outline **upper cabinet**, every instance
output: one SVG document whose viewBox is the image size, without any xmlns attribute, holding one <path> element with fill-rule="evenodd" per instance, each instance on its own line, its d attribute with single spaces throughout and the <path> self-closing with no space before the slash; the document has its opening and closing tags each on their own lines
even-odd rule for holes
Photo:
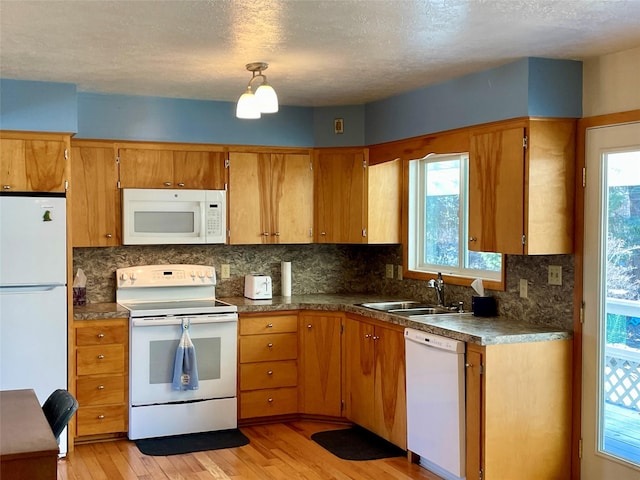
<svg viewBox="0 0 640 480">
<path fill-rule="evenodd" d="M 312 242 L 313 214 L 313 175 L 309 153 L 258 153 L 230 152 L 229 157 L 229 214 L 228 223 L 230 244 L 291 244 L 308 243 Z"/>
<path fill-rule="evenodd" d="M 72 214 L 72 242 L 74 247 L 103 246 L 113 246 L 120 245 L 121 238 L 120 229 L 121 225 L 120 198 L 120 191 L 118 187 L 118 165 L 116 159 L 116 153 L 113 144 L 104 142 L 73 141 L 71 151 L 71 184 L 72 194 L 71 198 Z"/>
<path fill-rule="evenodd" d="M 341 148 L 339 149 L 323 149 L 315 151 L 314 164 L 315 219 L 315 241 L 321 243 L 365 243 L 376 244 L 401 242 L 401 207 L 402 173 L 400 160 L 370 165 L 368 161 L 368 150 L 360 148 Z"/>
<path fill-rule="evenodd" d="M 118 149 L 118 154 L 120 165 L 120 180 L 122 188 L 173 188 L 222 190 L 225 186 L 225 154 L 221 148 L 210 150 L 201 146 L 171 145 L 156 145 L 152 144 L 142 146 L 121 144 Z"/>
<path fill-rule="evenodd" d="M 469 250 L 509 254 L 567 254 L 573 251 L 574 182 L 575 154 L 575 119 L 524 119 L 475 129 L 471 133 L 469 167 Z"/>
<path fill-rule="evenodd" d="M 47 134 L 36 134 L 5 132 L 0 132 L 0 183 L 3 191 L 30 192 L 65 192 L 69 174 L 68 152 L 69 148 L 69 135 Z"/>
</svg>

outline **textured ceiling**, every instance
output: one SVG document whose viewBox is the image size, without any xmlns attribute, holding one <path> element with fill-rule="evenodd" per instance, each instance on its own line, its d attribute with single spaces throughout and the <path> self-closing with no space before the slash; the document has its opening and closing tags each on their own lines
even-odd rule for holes
<svg viewBox="0 0 640 480">
<path fill-rule="evenodd" d="M 251 76 L 244 64 L 256 61 L 269 62 L 267 77 L 278 93 L 281 104 L 307 106 L 362 104 L 530 56 L 579 60 L 640 46 L 640 0 L 388 0 L 350 0 L 328 1 L 300 0 L 118 1 L 30 1 L 0 0 L 0 77 L 6 78 L 76 83 L 79 91 L 234 101 L 240 96 Z"/>
</svg>

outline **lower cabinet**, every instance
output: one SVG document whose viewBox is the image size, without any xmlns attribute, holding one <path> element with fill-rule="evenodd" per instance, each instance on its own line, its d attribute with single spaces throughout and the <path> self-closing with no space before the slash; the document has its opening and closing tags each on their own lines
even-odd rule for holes
<svg viewBox="0 0 640 480">
<path fill-rule="evenodd" d="M 572 355 L 572 340 L 559 340 L 555 341 L 482 346 L 467 344 L 466 398 L 466 480 L 476 480 L 517 479 L 521 480 L 562 479 L 570 478 L 571 449 Z"/>
<path fill-rule="evenodd" d="M 388 324 L 364 317 L 347 315 L 344 324 L 344 337 L 343 350 L 345 358 L 344 364 L 345 386 L 345 416 L 351 421 L 368 429 L 405 450 L 407 445 L 406 422 L 405 357 L 403 327 Z"/>
<path fill-rule="evenodd" d="M 128 319 L 115 319 L 113 320 L 96 320 L 76 322 L 75 326 L 76 382 L 76 395 L 79 405 L 75 422 L 75 442 L 81 442 L 84 437 L 127 433 L 128 426 Z"/>
<path fill-rule="evenodd" d="M 239 315 L 239 420 L 297 413 L 298 403 L 298 313 Z"/>
<path fill-rule="evenodd" d="M 300 342 L 299 357 L 300 362 L 299 375 L 299 412 L 303 414 L 337 417 L 342 416 L 341 364 L 342 360 L 341 351 L 341 339 L 342 315 L 329 312 L 310 312 L 302 311 L 299 317 L 299 338 Z"/>
</svg>

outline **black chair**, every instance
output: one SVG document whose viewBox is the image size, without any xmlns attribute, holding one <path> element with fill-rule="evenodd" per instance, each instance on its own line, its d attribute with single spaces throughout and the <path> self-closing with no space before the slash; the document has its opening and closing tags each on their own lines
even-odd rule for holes
<svg viewBox="0 0 640 480">
<path fill-rule="evenodd" d="M 58 443 L 60 435 L 78 408 L 78 403 L 74 396 L 66 390 L 62 389 L 57 389 L 46 400 L 42 407 L 45 416 Z"/>
</svg>

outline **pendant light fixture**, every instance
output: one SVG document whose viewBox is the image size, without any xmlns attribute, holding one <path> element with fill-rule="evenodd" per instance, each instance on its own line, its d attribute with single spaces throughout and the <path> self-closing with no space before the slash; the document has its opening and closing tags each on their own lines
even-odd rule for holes
<svg viewBox="0 0 640 480">
<path fill-rule="evenodd" d="M 268 68 L 268 64 L 263 62 L 254 62 L 246 65 L 246 69 L 254 74 L 249 82 L 246 90 L 240 97 L 237 103 L 236 114 L 237 118 L 246 119 L 256 119 L 261 118 L 261 113 L 274 113 L 278 111 L 278 100 L 276 92 L 267 82 L 267 78 L 262 72 Z M 252 83 L 259 78 L 263 81 L 254 93 L 252 89 Z"/>
</svg>

